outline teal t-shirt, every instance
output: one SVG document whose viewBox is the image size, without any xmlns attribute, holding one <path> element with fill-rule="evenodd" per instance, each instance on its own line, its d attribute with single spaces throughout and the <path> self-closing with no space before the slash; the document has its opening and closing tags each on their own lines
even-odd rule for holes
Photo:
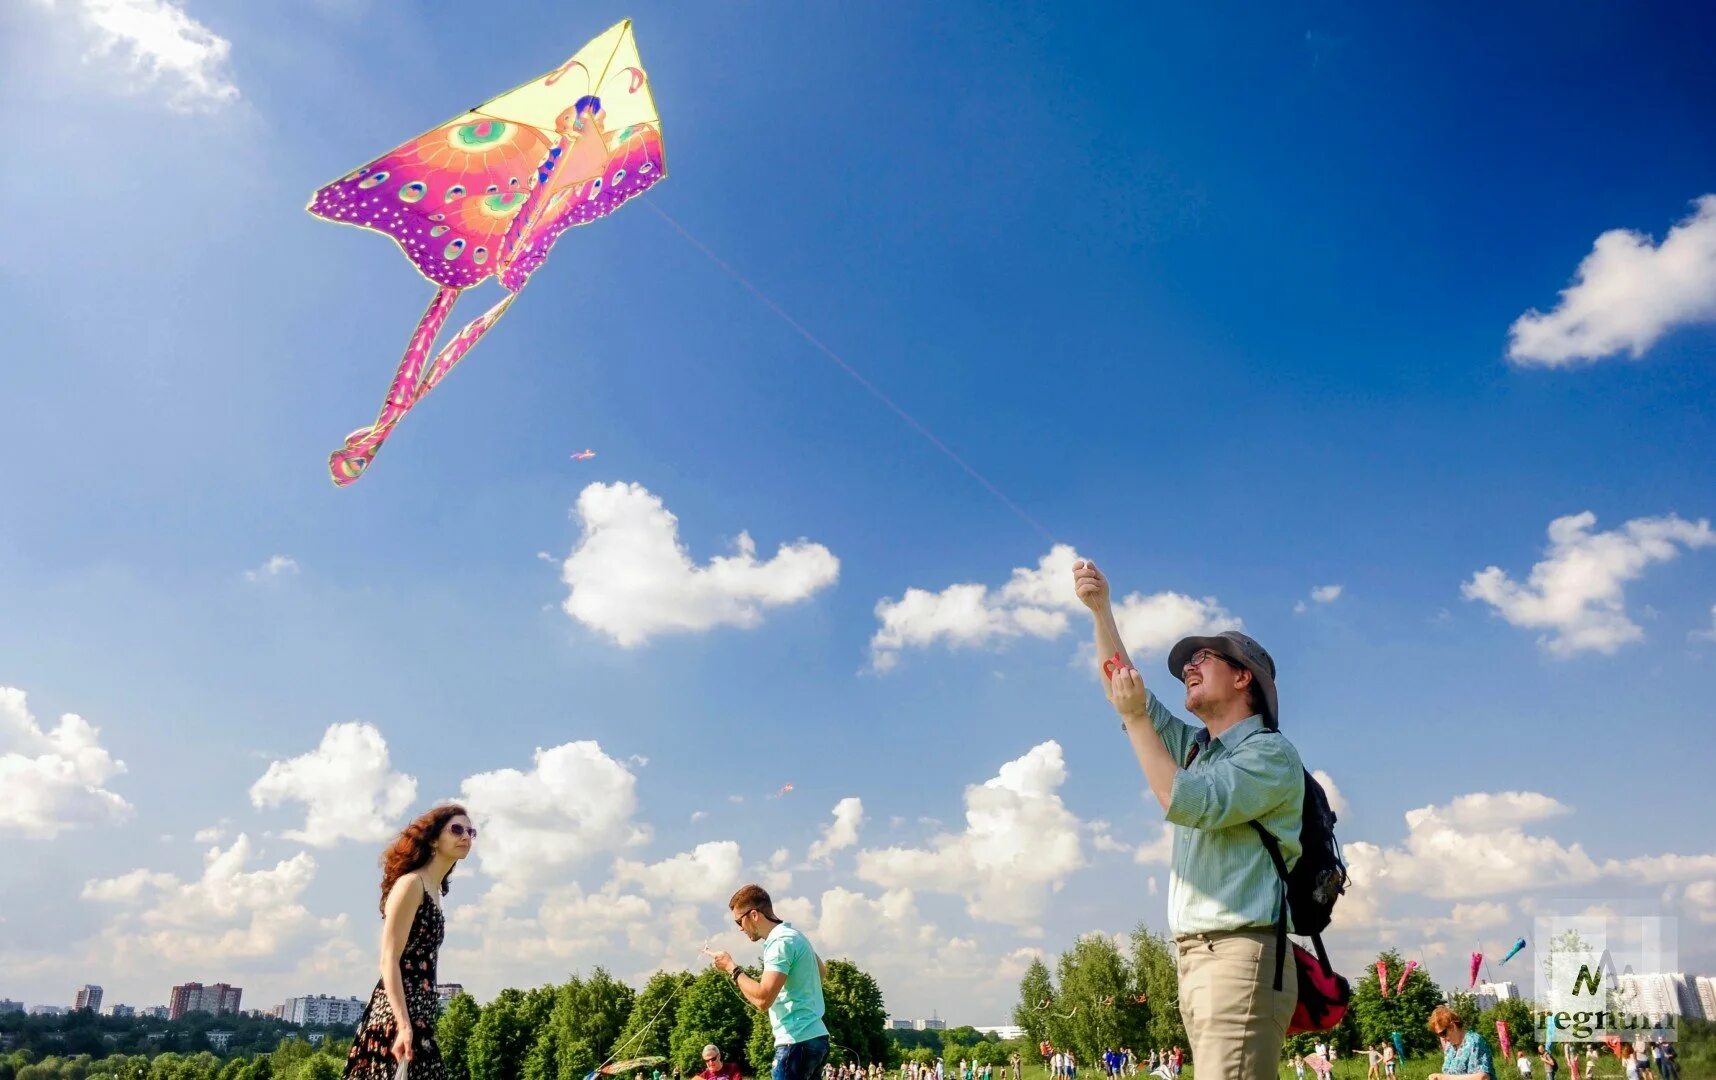
<svg viewBox="0 0 1716 1080">
<path fill-rule="evenodd" d="M 802 1042 L 829 1034 L 823 1020 L 825 1008 L 818 960 L 808 940 L 788 923 L 783 922 L 776 925 L 764 941 L 762 970 L 785 974 L 785 983 L 768 1011 L 774 1041 L 777 1046 Z"/>
</svg>

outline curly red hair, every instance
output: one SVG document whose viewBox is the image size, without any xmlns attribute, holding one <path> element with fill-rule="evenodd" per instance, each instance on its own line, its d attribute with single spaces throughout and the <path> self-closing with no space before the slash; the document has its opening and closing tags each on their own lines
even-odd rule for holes
<svg viewBox="0 0 1716 1080">
<path fill-rule="evenodd" d="M 446 826 L 454 817 L 469 816 L 463 805 L 447 804 L 436 807 L 420 816 L 408 825 L 382 855 L 381 909 L 384 914 L 388 895 L 399 878 L 426 865 L 432 857 L 435 845 Z M 442 880 L 441 891 L 443 896 L 449 892 L 448 880 L 452 872 L 450 868 L 447 877 Z"/>
</svg>

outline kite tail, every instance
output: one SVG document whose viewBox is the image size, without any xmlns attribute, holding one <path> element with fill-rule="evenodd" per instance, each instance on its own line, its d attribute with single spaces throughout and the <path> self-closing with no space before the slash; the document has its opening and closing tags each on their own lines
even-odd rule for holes
<svg viewBox="0 0 1716 1080">
<path fill-rule="evenodd" d="M 329 471 L 335 486 L 348 486 L 361 476 L 397 423 L 445 376 L 504 312 L 517 295 L 511 293 L 456 334 L 428 365 L 428 374 L 424 375 L 428 353 L 459 295 L 460 290 L 446 285 L 439 289 L 413 334 L 375 424 L 349 434 L 343 447 L 329 456 Z"/>
</svg>

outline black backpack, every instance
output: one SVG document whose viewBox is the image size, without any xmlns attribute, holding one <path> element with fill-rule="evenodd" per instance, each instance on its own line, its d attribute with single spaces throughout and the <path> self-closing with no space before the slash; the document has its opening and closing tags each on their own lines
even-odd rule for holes
<svg viewBox="0 0 1716 1080">
<path fill-rule="evenodd" d="M 1337 818 L 1320 783 L 1306 769 L 1300 834 L 1301 854 L 1291 871 L 1286 868 L 1277 838 L 1255 820 L 1250 823 L 1266 847 L 1285 886 L 1286 901 L 1277 917 L 1277 958 L 1276 989 L 1280 989 L 1286 949 L 1287 919 L 1290 911 L 1294 933 L 1311 937 L 1318 959 L 1326 968 L 1330 966 L 1320 935 L 1331 922 L 1334 905 L 1350 881 L 1333 829 Z"/>
</svg>

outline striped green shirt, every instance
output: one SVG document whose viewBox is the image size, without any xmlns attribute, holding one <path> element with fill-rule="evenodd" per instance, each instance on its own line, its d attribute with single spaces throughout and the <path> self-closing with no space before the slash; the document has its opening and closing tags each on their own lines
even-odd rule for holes
<svg viewBox="0 0 1716 1080">
<path fill-rule="evenodd" d="M 1168 909 L 1169 936 L 1274 926 L 1284 895 L 1273 861 L 1249 822 L 1255 820 L 1276 837 L 1289 870 L 1301 853 L 1300 833 L 1304 786 L 1302 762 L 1294 745 L 1281 734 L 1267 730 L 1260 716 L 1252 715 L 1216 739 L 1174 716 L 1151 691 L 1146 700 L 1153 725 L 1182 770 L 1176 777 L 1166 818 L 1174 826 Z M 1184 765 L 1195 743 L 1201 747 L 1190 767 Z"/>
</svg>

